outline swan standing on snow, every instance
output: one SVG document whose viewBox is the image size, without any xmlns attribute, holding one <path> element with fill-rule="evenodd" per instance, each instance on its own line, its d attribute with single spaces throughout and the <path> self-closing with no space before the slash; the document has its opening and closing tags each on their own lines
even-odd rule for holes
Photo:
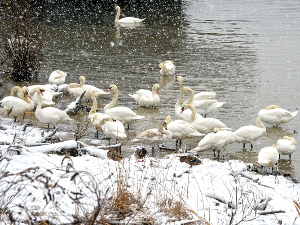
<svg viewBox="0 0 300 225">
<path fill-rule="evenodd" d="M 115 139 L 117 142 L 119 139 L 123 140 L 127 137 L 123 123 L 117 120 L 116 120 L 112 117 L 102 118 L 100 125 L 101 125 L 101 128 L 105 135 L 105 137 L 109 139 L 109 145 L 110 143 L 110 139 Z"/>
<path fill-rule="evenodd" d="M 235 131 L 235 132 L 237 136 L 237 142 L 239 143 L 243 143 L 243 148 L 245 148 L 246 143 L 250 143 L 251 147 L 252 150 L 253 146 L 253 141 L 254 141 L 261 137 L 266 133 L 266 129 L 264 125 L 261 122 L 260 118 L 258 116 L 256 119 L 256 126 L 252 125 L 250 125 L 244 126 Z"/>
<path fill-rule="evenodd" d="M 289 155 L 289 159 L 291 160 L 291 156 L 295 151 L 296 140 L 293 138 L 288 136 L 284 136 L 284 137 L 278 140 L 277 139 L 276 146 L 277 150 L 279 153 L 279 158 L 280 160 L 280 155 Z"/>
<path fill-rule="evenodd" d="M 231 131 L 225 130 L 221 130 L 217 128 L 216 128 L 213 130 L 215 131 L 208 134 L 198 143 L 197 147 L 192 150 L 192 152 L 194 152 L 210 150 L 212 149 L 214 152 L 214 158 L 216 149 L 218 152 L 218 159 L 220 156 L 220 151 L 226 150 L 225 149 L 226 146 L 235 142 L 237 137 L 235 133 Z"/>
<path fill-rule="evenodd" d="M 60 85 L 65 83 L 65 79 L 67 75 L 66 73 L 60 70 L 57 70 L 53 71 L 50 75 L 48 80 L 49 84 L 53 84 Z"/>
<path fill-rule="evenodd" d="M 171 139 L 172 137 L 172 132 L 168 130 L 167 131 L 167 126 L 166 122 L 164 122 L 158 127 L 160 128 L 155 128 L 149 129 L 138 134 L 132 141 L 133 142 L 139 142 L 144 143 L 150 145 L 152 145 L 152 150 L 154 150 L 154 144 L 158 145 L 159 144 Z"/>
<path fill-rule="evenodd" d="M 53 107 L 47 107 L 42 109 L 42 101 L 41 97 L 44 91 L 43 89 L 36 88 L 36 89 L 32 91 L 37 92 L 38 100 L 38 104 L 35 113 L 36 118 L 42 123 L 47 123 L 49 128 L 49 124 L 53 124 L 54 126 L 54 128 L 56 124 L 68 121 L 72 121 L 72 119 L 68 116 L 66 112 L 57 108 Z"/>
<path fill-rule="evenodd" d="M 265 147 L 261 149 L 258 155 L 258 161 L 257 161 L 261 166 L 266 167 L 271 167 L 273 172 L 273 166 L 278 162 L 279 158 L 279 154 L 276 148 L 276 146 L 274 143 L 273 146 Z"/>
<path fill-rule="evenodd" d="M 90 90 L 92 90 L 97 99 L 99 96 L 110 94 L 94 86 L 85 84 L 85 78 L 84 76 L 80 76 L 79 79 L 80 84 L 76 83 L 70 83 L 67 88 L 67 90 L 70 94 L 76 96 L 74 97 L 79 97 L 85 90 L 86 92 L 83 97 L 84 100 L 88 100 L 92 99 L 92 97 L 89 91 Z"/>
<path fill-rule="evenodd" d="M 136 120 L 142 119 L 145 117 L 143 116 L 138 115 L 129 108 L 124 106 L 122 106 L 114 107 L 118 99 L 118 89 L 116 85 L 110 85 L 108 91 L 108 92 L 113 91 L 114 91 L 114 96 L 111 102 L 104 107 L 104 112 L 117 120 L 121 121 L 121 122 L 129 124 L 130 123 Z"/>
<path fill-rule="evenodd" d="M 115 19 L 115 23 L 122 23 L 135 24 L 140 23 L 145 19 L 141 19 L 133 17 L 125 17 L 121 19 L 120 20 L 120 16 L 121 10 L 119 6 L 116 6 L 115 9 L 117 12 L 116 18 Z"/>
<path fill-rule="evenodd" d="M 152 88 L 152 91 L 143 89 L 141 89 L 135 92 L 135 94 L 127 94 L 136 101 L 140 106 L 147 107 L 157 107 L 160 103 L 160 98 L 158 94 L 156 93 L 159 93 L 159 84 L 155 84 Z"/>
<path fill-rule="evenodd" d="M 179 142 L 179 147 L 181 147 L 181 141 L 184 139 L 192 138 L 203 137 L 204 135 L 196 130 L 192 125 L 187 122 L 183 120 L 175 120 L 173 121 L 170 115 L 168 115 L 165 121 L 167 125 L 167 130 L 172 132 L 172 139 L 176 139 L 176 148 L 178 145 L 178 140 Z"/>
<path fill-rule="evenodd" d="M 289 111 L 278 107 L 277 105 L 269 105 L 267 108 L 263 109 L 258 112 L 258 116 L 260 117 L 263 122 L 270 124 L 274 126 L 277 126 L 281 124 L 289 122 L 292 119 L 298 114 L 298 111 L 292 112 Z"/>
<path fill-rule="evenodd" d="M 102 123 L 101 123 L 103 119 L 111 117 L 107 114 L 103 113 L 97 113 L 97 101 L 96 97 L 93 92 L 92 90 L 89 90 L 90 93 L 89 93 L 92 97 L 93 104 L 91 109 L 89 113 L 89 118 L 91 122 L 91 123 L 95 128 L 97 131 L 97 138 L 98 136 L 98 132 L 99 130 L 102 131 Z"/>
<path fill-rule="evenodd" d="M 159 73 L 162 75 L 170 76 L 175 74 L 175 67 L 172 61 L 168 60 L 165 61 L 159 64 Z"/>
<path fill-rule="evenodd" d="M 19 97 L 12 96 L 8 96 L 3 98 L 0 102 L 1 107 L 2 107 L 7 111 L 7 115 L 11 115 L 14 116 L 14 122 L 18 121 L 17 120 L 17 117 L 22 115 L 24 118 L 24 113 L 33 110 L 34 106 L 34 102 L 28 97 L 28 88 L 26 87 L 21 88 L 18 86 L 14 86 L 11 91 L 11 95 L 15 95 L 15 94 Z"/>
<path fill-rule="evenodd" d="M 191 110 L 191 114 L 190 119 L 188 122 L 199 132 L 206 134 L 211 132 L 214 131 L 215 128 L 224 129 L 229 129 L 226 125 L 219 120 L 214 118 L 206 118 L 202 117 L 199 113 L 197 113 L 193 105 L 189 104 L 185 104 L 182 108 L 182 113 L 188 109 Z"/>
</svg>

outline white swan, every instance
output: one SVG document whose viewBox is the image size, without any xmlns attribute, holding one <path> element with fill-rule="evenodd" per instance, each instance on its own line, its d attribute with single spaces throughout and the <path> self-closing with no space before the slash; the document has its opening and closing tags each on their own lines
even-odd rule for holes
<svg viewBox="0 0 300 225">
<path fill-rule="evenodd" d="M 45 90 L 37 88 L 32 92 L 37 92 L 38 100 L 38 104 L 35 113 L 36 118 L 42 123 L 47 123 L 49 128 L 49 124 L 53 124 L 54 126 L 59 123 L 68 121 L 72 121 L 72 119 L 68 116 L 66 112 L 57 108 L 53 107 L 47 107 L 42 109 L 42 101 L 41 97 L 44 91 Z"/>
<path fill-rule="evenodd" d="M 41 98 L 42 107 L 46 107 L 55 105 L 55 101 L 54 103 L 53 98 L 56 94 L 54 94 L 54 91 L 50 89 L 47 85 L 30 85 L 32 86 L 28 86 L 29 91 L 29 95 L 30 97 L 33 101 L 36 106 L 38 103 L 38 95 L 36 90 L 39 89 L 43 89 L 44 91 L 44 92 Z"/>
<path fill-rule="evenodd" d="M 98 131 L 102 131 L 102 120 L 106 118 L 110 118 L 111 117 L 107 114 L 103 113 L 97 113 L 97 101 L 96 97 L 93 92 L 92 90 L 89 90 L 90 93 L 89 93 L 92 97 L 93 104 L 91 109 L 89 113 L 89 118 L 91 122 L 91 123 L 95 128 L 97 131 L 97 137 L 98 135 Z"/>
<path fill-rule="evenodd" d="M 289 155 L 289 159 L 291 160 L 291 156 L 295 151 L 296 140 L 292 137 L 288 136 L 284 136 L 283 138 L 277 140 L 276 145 L 277 150 L 279 153 L 279 160 L 281 155 Z"/>
<path fill-rule="evenodd" d="M 147 107 L 157 107 L 160 103 L 160 98 L 158 94 L 156 93 L 159 93 L 159 84 L 154 84 L 152 88 L 152 91 L 143 89 L 141 89 L 135 92 L 135 94 L 127 94 L 136 101 L 140 106 Z"/>
<path fill-rule="evenodd" d="M 193 138 L 202 137 L 206 134 L 203 134 L 197 131 L 192 125 L 187 122 L 183 120 L 175 120 L 173 121 L 170 115 L 168 115 L 165 121 L 167 125 L 167 130 L 172 132 L 172 139 L 176 139 L 176 148 L 179 140 L 179 146 L 181 146 L 181 141 L 184 139 Z"/>
<path fill-rule="evenodd" d="M 168 60 L 165 61 L 159 64 L 159 72 L 161 75 L 165 75 L 167 76 L 176 74 L 175 73 L 175 67 L 172 61 Z"/>
<path fill-rule="evenodd" d="M 194 93 L 192 89 L 188 87 L 186 87 L 185 86 L 184 91 L 189 93 L 190 94 L 189 98 L 182 104 L 192 104 L 195 108 L 198 113 L 205 117 L 210 113 L 216 109 L 220 107 L 222 107 L 225 102 L 220 102 L 214 99 L 209 99 L 195 100 L 194 95 Z M 207 92 L 202 96 L 207 95 L 208 95 L 209 92 Z"/>
<path fill-rule="evenodd" d="M 157 145 L 171 139 L 172 137 L 172 132 L 166 129 L 167 127 L 167 126 L 166 122 L 164 122 L 158 127 L 160 128 L 154 128 L 146 130 L 138 134 L 132 141 L 133 142 L 139 142 L 144 143 L 149 145 L 153 145 L 155 144 Z M 152 146 L 152 149 L 154 149 L 154 146 Z"/>
<path fill-rule="evenodd" d="M 121 10 L 119 6 L 116 6 L 115 9 L 117 12 L 117 14 L 115 18 L 115 23 L 121 23 L 136 24 L 140 23 L 145 19 L 134 18 L 136 17 L 125 17 L 121 19 L 120 20 L 120 16 Z"/>
<path fill-rule="evenodd" d="M 215 152 L 217 149 L 218 153 L 218 158 L 220 155 L 220 151 L 225 150 L 225 148 L 226 146 L 235 142 L 237 137 L 235 133 L 231 131 L 225 130 L 221 130 L 217 128 L 216 128 L 213 130 L 215 131 L 208 134 L 198 143 L 197 147 L 192 150 L 192 152 L 204 151 L 208 150 L 212 150 L 214 151 L 214 155 L 215 157 Z"/>
<path fill-rule="evenodd" d="M 48 80 L 49 84 L 53 84 L 60 85 L 65 83 L 65 79 L 67 75 L 66 73 L 60 70 L 57 70 L 53 71 L 50 75 Z"/>
<path fill-rule="evenodd" d="M 118 89 L 116 85 L 110 85 L 108 91 L 114 91 L 114 96 L 111 102 L 104 107 L 104 112 L 117 120 L 119 120 L 124 123 L 128 123 L 128 124 L 136 120 L 142 119 L 145 117 L 143 116 L 138 115 L 129 108 L 124 106 L 114 107 L 118 99 Z"/>
<path fill-rule="evenodd" d="M 191 111 L 191 114 L 189 122 L 193 127 L 197 129 L 197 131 L 206 134 L 212 132 L 215 128 L 224 129 L 229 129 L 224 123 L 217 119 L 213 118 L 206 118 L 202 117 L 199 113 L 197 113 L 193 105 L 189 104 L 185 104 L 182 108 L 182 113 L 188 109 L 192 110 Z"/>
<path fill-rule="evenodd" d="M 76 83 L 70 83 L 67 88 L 67 90 L 70 94 L 76 96 L 74 97 L 79 97 L 85 90 L 86 92 L 83 97 L 83 100 L 88 100 L 92 99 L 92 96 L 91 96 L 89 91 L 87 90 L 92 90 L 97 99 L 99 96 L 110 94 L 94 86 L 85 84 L 85 78 L 84 76 L 80 76 L 79 79 L 80 84 Z"/>
<path fill-rule="evenodd" d="M 257 161 L 261 166 L 266 167 L 272 167 L 272 172 L 273 170 L 273 166 L 278 162 L 279 158 L 279 154 L 276 148 L 276 146 L 274 143 L 273 146 L 265 147 L 261 149 L 258 155 L 258 161 Z"/>
<path fill-rule="evenodd" d="M 298 114 L 298 111 L 292 112 L 289 111 L 278 107 L 277 105 L 269 105 L 267 108 L 263 109 L 258 112 L 258 116 L 260 117 L 263 122 L 270 124 L 274 126 L 277 126 L 281 124 L 289 122 L 292 119 Z"/>
<path fill-rule="evenodd" d="M 266 129 L 264 125 L 261 122 L 260 118 L 258 116 L 256 119 L 256 126 L 252 125 L 250 125 L 244 126 L 236 130 L 235 132 L 237 136 L 237 142 L 239 143 L 243 143 L 243 148 L 245 148 L 245 144 L 248 143 L 250 143 L 251 147 L 252 150 L 253 146 L 253 142 L 264 135 L 266 133 Z"/>
<path fill-rule="evenodd" d="M 7 115 L 12 115 L 14 118 L 15 123 L 17 121 L 17 117 L 22 115 L 24 118 L 24 113 L 33 110 L 34 106 L 34 102 L 29 98 L 28 97 L 28 88 L 23 86 L 22 90 L 19 86 L 14 86 L 11 91 L 11 95 L 13 95 L 17 94 L 18 97 L 12 96 L 7 96 L 3 98 L 0 102 L 1 108 L 2 106 L 6 112 L 7 110 Z M 22 97 L 23 98 L 19 98 L 19 97 Z"/>
<path fill-rule="evenodd" d="M 101 128 L 104 133 L 106 138 L 111 139 L 119 140 L 119 139 L 123 140 L 127 137 L 123 123 L 111 117 L 107 117 L 109 118 L 103 118 L 101 121 Z"/>
<path fill-rule="evenodd" d="M 216 96 L 216 92 L 202 92 L 195 94 L 194 93 L 192 89 L 188 87 L 183 87 L 183 80 L 182 76 L 177 76 L 176 80 L 174 81 L 178 81 L 180 86 L 180 95 L 178 100 L 175 106 L 175 112 L 177 116 L 182 119 L 187 121 L 189 120 L 189 116 L 185 115 L 180 115 L 182 98 L 185 92 L 189 92 L 190 96 L 187 100 L 183 102 L 183 106 L 185 104 L 191 104 L 195 106 L 196 111 L 200 113 L 201 115 L 205 117 L 208 113 L 219 107 L 220 107 L 225 103 L 223 102 L 218 102 L 217 100 L 211 99 Z M 188 113 L 191 114 L 191 112 Z"/>
</svg>

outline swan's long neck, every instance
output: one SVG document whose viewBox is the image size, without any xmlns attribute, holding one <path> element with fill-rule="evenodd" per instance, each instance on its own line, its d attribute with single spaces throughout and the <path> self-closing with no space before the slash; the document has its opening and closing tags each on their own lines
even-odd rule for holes
<svg viewBox="0 0 300 225">
<path fill-rule="evenodd" d="M 111 102 L 104 107 L 104 111 L 109 109 L 113 107 L 114 107 L 114 106 L 116 103 L 118 99 L 118 89 L 115 89 L 114 92 L 114 96 Z"/>
<path fill-rule="evenodd" d="M 22 90 L 19 86 L 15 86 L 11 89 L 10 96 L 17 96 L 17 97 L 22 99 L 24 98 L 24 94 Z"/>
<path fill-rule="evenodd" d="M 95 113 L 96 113 L 97 107 L 97 100 L 94 94 L 92 94 L 92 98 L 93 104 L 92 105 L 92 109 L 91 109 L 89 114 L 91 115 Z"/>
<path fill-rule="evenodd" d="M 192 112 L 189 122 L 189 123 L 193 123 L 195 119 L 196 113 L 195 107 L 192 105 L 188 105 L 189 108 Z"/>
<path fill-rule="evenodd" d="M 257 118 L 256 121 L 256 126 L 260 128 L 265 128 L 264 124 L 262 124 L 260 118 Z"/>
<path fill-rule="evenodd" d="M 187 105 L 188 104 L 192 102 L 194 97 L 194 93 L 192 89 L 188 87 L 184 87 L 183 90 L 183 92 L 189 92 L 189 96 L 190 95 L 187 101 Z"/>
<path fill-rule="evenodd" d="M 36 113 L 41 114 L 42 102 L 41 93 L 39 92 L 37 92 L 38 100 L 37 108 L 36 109 Z"/>
<path fill-rule="evenodd" d="M 117 14 L 115 20 L 115 22 L 119 22 L 120 14 L 120 9 L 117 9 Z"/>
<path fill-rule="evenodd" d="M 156 91 L 157 90 L 157 86 L 153 86 L 152 89 L 152 96 L 155 96 L 157 94 Z"/>
</svg>

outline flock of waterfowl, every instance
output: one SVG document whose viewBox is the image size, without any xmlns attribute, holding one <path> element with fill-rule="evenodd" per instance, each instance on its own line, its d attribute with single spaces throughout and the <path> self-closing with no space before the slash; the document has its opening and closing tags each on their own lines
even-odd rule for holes
<svg viewBox="0 0 300 225">
<path fill-rule="evenodd" d="M 217 93 L 213 92 L 202 92 L 195 94 L 192 89 L 183 85 L 183 77 L 177 76 L 175 81 L 179 83 L 180 88 L 180 92 L 178 100 L 175 105 L 175 114 L 177 119 L 173 120 L 170 115 L 166 115 L 165 121 L 161 121 L 160 127 L 146 130 L 135 136 L 131 141 L 133 143 L 138 142 L 148 144 L 154 146 L 172 139 L 176 139 L 176 147 L 181 145 L 181 140 L 191 138 L 199 138 L 199 142 L 196 148 L 193 149 L 189 152 L 197 154 L 202 151 L 211 150 L 218 151 L 218 158 L 220 153 L 228 145 L 235 142 L 242 143 L 244 148 L 247 142 L 253 147 L 253 142 L 263 136 L 266 132 L 265 123 L 275 126 L 288 122 L 297 115 L 298 112 L 290 112 L 275 105 L 271 105 L 259 111 L 256 120 L 256 125 L 250 125 L 244 126 L 234 131 L 218 119 L 205 117 L 214 110 L 223 106 L 224 102 L 220 102 L 215 99 Z M 54 103 L 51 99 L 66 92 L 78 98 L 84 92 L 83 100 L 92 100 L 92 107 L 88 116 L 91 123 L 97 132 L 99 131 L 103 132 L 106 138 L 113 139 L 121 141 L 127 138 L 126 130 L 123 124 L 132 124 L 134 121 L 144 119 L 144 116 L 138 115 L 128 107 L 124 106 L 115 106 L 118 100 L 118 89 L 116 85 L 110 85 L 107 92 L 94 86 L 86 84 L 83 76 L 79 76 L 79 83 L 75 83 L 65 84 L 66 73 L 57 69 L 49 75 L 49 84 L 43 85 L 36 85 L 25 87 L 20 87 L 16 86 L 12 88 L 10 95 L 4 98 L 0 101 L 1 106 L 6 110 L 7 114 L 16 118 L 24 116 L 25 113 L 35 110 L 35 116 L 42 123 L 55 125 L 59 123 L 72 120 L 64 110 L 53 107 Z M 288 155 L 291 160 L 291 155 L 295 150 L 296 141 L 293 137 L 285 136 L 272 146 L 263 148 L 258 155 L 258 163 L 264 166 L 271 167 L 276 164 L 281 155 Z M 154 84 L 152 90 L 141 89 L 132 94 L 128 94 L 134 101 L 142 107 L 160 107 L 159 84 Z M 165 61 L 159 65 L 161 76 L 174 76 L 175 71 L 175 67 L 171 61 Z M 108 95 L 110 92 L 114 92 L 112 100 L 103 108 L 103 112 L 99 112 L 97 102 L 97 98 L 103 95 Z M 189 98 L 183 102 L 183 96 L 185 92 L 189 93 Z"/>
<path fill-rule="evenodd" d="M 153 146 L 164 142 L 171 139 L 176 139 L 176 147 L 181 144 L 181 140 L 189 138 L 199 138 L 199 142 L 196 148 L 193 149 L 189 152 L 197 154 L 202 151 L 211 150 L 218 151 L 218 156 L 223 149 L 228 145 L 235 142 L 243 143 L 244 148 L 247 142 L 253 147 L 253 142 L 263 136 L 266 132 L 266 128 L 262 122 L 275 126 L 288 122 L 297 115 L 298 112 L 290 112 L 275 105 L 271 105 L 259 111 L 256 121 L 256 125 L 250 125 L 244 126 L 234 131 L 218 119 L 205 117 L 210 113 L 216 109 L 223 106 L 224 102 L 220 102 L 215 99 L 217 93 L 213 92 L 202 92 L 195 94 L 192 89 L 183 85 L 183 77 L 177 76 L 175 80 L 179 83 L 180 88 L 180 92 L 178 100 L 175 105 L 175 114 L 177 119 L 173 120 L 170 115 L 166 115 L 165 121 L 161 121 L 160 127 L 148 129 L 137 135 L 130 141 L 135 142 L 145 143 Z M 84 92 L 83 100 L 91 100 L 93 104 L 88 116 L 91 123 L 97 132 L 100 131 L 109 139 L 123 140 L 127 138 L 126 130 L 123 124 L 132 124 L 134 121 L 144 119 L 144 116 L 138 115 L 128 107 L 122 106 L 115 106 L 118 100 L 118 87 L 115 85 L 110 85 L 107 92 L 94 86 L 85 84 L 85 76 L 79 76 L 79 83 L 75 83 L 65 84 L 66 73 L 57 69 L 49 75 L 49 84 L 45 85 L 35 85 L 27 87 L 17 87 L 12 88 L 10 95 L 4 98 L 0 101 L 1 106 L 7 111 L 7 114 L 16 117 L 23 116 L 25 112 L 33 111 L 36 105 L 35 114 L 36 118 L 41 122 L 47 124 L 55 124 L 71 120 L 66 111 L 53 107 L 54 103 L 51 99 L 66 92 L 76 97 L 80 96 Z M 258 163 L 263 166 L 270 167 L 277 163 L 280 155 L 289 155 L 291 160 L 291 155 L 295 150 L 295 146 L 296 142 L 294 138 L 285 136 L 272 146 L 263 148 L 258 155 Z M 128 95 L 142 107 L 160 107 L 159 84 L 154 84 L 152 90 L 142 89 Z M 175 67 L 172 61 L 168 60 L 159 64 L 159 71 L 161 76 L 174 76 L 175 72 Z M 103 95 L 109 94 L 109 92 L 114 92 L 112 100 L 103 108 L 103 112 L 98 112 L 97 98 Z M 140 19 L 131 17 L 119 19 L 120 15 L 120 7 L 116 6 L 117 15 L 115 21 L 117 23 L 138 23 L 144 21 Z M 185 92 L 189 93 L 189 98 L 183 102 L 183 96 Z"/>
</svg>

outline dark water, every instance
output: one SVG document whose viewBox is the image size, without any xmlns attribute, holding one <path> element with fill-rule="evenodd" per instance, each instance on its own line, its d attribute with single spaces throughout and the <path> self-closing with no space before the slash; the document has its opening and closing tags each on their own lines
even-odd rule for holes
<svg viewBox="0 0 300 225">
<path fill-rule="evenodd" d="M 234 130 L 245 125 L 255 124 L 255 119 L 259 110 L 271 104 L 293 111 L 298 110 L 300 101 L 299 81 L 300 61 L 300 5 L 295 1 L 243 1 L 206 0 L 202 1 L 184 1 L 180 3 L 160 4 L 138 4 L 132 7 L 122 6 L 122 15 L 146 18 L 142 25 L 133 27 L 116 27 L 114 21 L 115 16 L 114 7 L 96 5 L 78 6 L 55 4 L 40 16 L 46 30 L 45 45 L 45 60 L 39 79 L 31 84 L 47 83 L 49 74 L 54 70 L 59 69 L 68 73 L 67 83 L 77 82 L 79 76 L 84 74 L 87 83 L 106 90 L 110 84 L 116 84 L 119 89 L 118 105 L 126 105 L 141 115 L 146 116 L 145 120 L 134 123 L 130 136 L 156 126 L 169 114 L 175 117 L 174 106 L 179 95 L 179 85 L 171 78 L 159 77 L 158 64 L 167 59 L 172 60 L 176 67 L 176 75 L 184 76 L 184 85 L 192 88 L 195 93 L 202 91 L 216 91 L 218 100 L 226 102 L 222 108 L 209 116 L 217 118 Z M 241 144 L 234 144 L 227 147 L 227 159 L 238 159 L 248 162 L 256 163 L 259 150 L 276 142 L 276 140 L 284 135 L 291 135 L 300 143 L 299 133 L 294 133 L 294 130 L 300 132 L 299 114 L 293 121 L 276 128 L 267 125 L 267 134 L 255 142 L 253 150 L 243 150 Z M 126 94 L 133 93 L 141 88 L 149 89 L 156 83 L 160 83 L 161 106 L 157 109 L 142 109 Z M 291 161 L 279 160 L 279 170 L 290 174 L 300 180 L 300 153 L 298 145 Z M 57 108 L 65 108 L 72 99 L 67 96 L 57 101 Z M 82 140 L 88 143 L 94 138 L 94 130 L 90 127 L 87 137 Z M 110 96 L 98 100 L 100 109 L 110 101 Z M 184 141 L 185 146 L 190 149 L 196 146 L 199 141 Z M 69 132 L 75 129 L 73 124 L 60 126 Z M 10 89 L 15 83 L 9 81 L 4 85 L 4 89 Z M 87 122 L 87 114 L 83 113 L 78 119 Z M 212 152 L 203 153 L 203 157 L 212 157 Z M 169 148 L 174 148 L 175 140 L 167 144 Z M 124 146 L 125 153 L 131 146 L 127 142 Z"/>
</svg>

